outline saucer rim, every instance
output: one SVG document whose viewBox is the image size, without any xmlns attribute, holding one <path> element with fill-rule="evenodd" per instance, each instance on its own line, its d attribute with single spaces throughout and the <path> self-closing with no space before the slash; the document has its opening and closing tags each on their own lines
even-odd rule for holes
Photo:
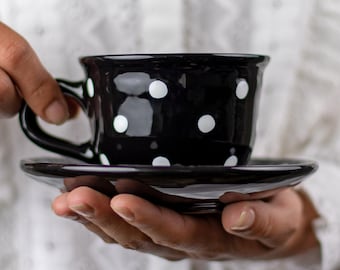
<svg viewBox="0 0 340 270">
<path fill-rule="evenodd" d="M 261 165 L 250 164 L 246 165 L 232 167 L 218 166 L 204 166 L 206 175 L 200 178 L 197 173 L 201 174 L 203 170 L 201 166 L 190 166 L 191 170 L 187 170 L 176 171 L 172 174 L 164 171 L 167 167 L 151 167 L 164 174 L 156 174 L 152 171 L 146 172 L 135 171 L 131 174 L 125 173 L 122 178 L 129 178 L 139 180 L 143 183 L 152 187 L 166 195 L 175 196 L 184 200 L 189 199 L 193 202 L 181 202 L 179 204 L 165 200 L 162 202 L 165 206 L 184 213 L 193 214 L 219 213 L 224 206 L 218 199 L 221 194 L 227 192 L 248 193 L 248 194 L 277 189 L 296 186 L 306 179 L 309 175 L 317 170 L 318 166 L 316 161 L 301 159 L 263 159 L 253 159 L 252 162 L 258 161 Z M 20 165 L 22 170 L 31 178 L 39 182 L 65 190 L 64 178 L 73 176 L 65 176 L 71 172 L 64 169 L 70 166 L 74 166 L 79 169 L 89 167 L 108 169 L 113 168 L 120 168 L 125 169 L 130 167 L 122 166 L 91 164 L 85 164 L 78 161 L 72 164 L 43 162 L 41 158 L 22 159 Z M 119 179 L 117 175 L 112 176 L 112 173 L 100 175 L 87 173 L 81 175 L 94 175 L 99 177 L 99 182 L 102 178 L 113 183 Z M 60 174 L 52 169 L 58 169 L 65 174 Z M 274 167 L 278 168 L 279 164 L 279 170 L 269 170 Z M 191 171 L 196 168 L 196 176 Z M 268 161 L 272 164 L 262 165 Z M 210 177 L 213 171 L 216 174 Z M 60 158 L 53 160 L 66 160 Z M 139 168 L 148 167 L 152 166 L 144 166 Z M 183 167 L 188 169 L 188 165 Z M 144 178 L 139 176 L 144 174 Z M 75 176 L 81 176 L 79 173 Z M 277 164 L 272 165 L 273 162 Z M 48 168 L 50 171 L 46 172 Z"/>
<path fill-rule="evenodd" d="M 183 166 L 182 165 L 164 166 L 140 165 L 111 165 L 89 164 L 80 162 L 75 160 L 65 163 L 61 160 L 70 160 L 63 158 L 30 158 L 21 160 L 20 165 L 22 170 L 30 175 L 54 177 L 68 177 L 84 175 L 113 176 L 129 176 L 131 177 L 145 175 L 143 176 L 151 175 L 159 177 L 169 176 L 182 178 L 195 177 L 207 177 L 211 175 L 213 177 L 224 177 L 228 174 L 232 174 L 250 176 L 254 174 L 262 174 L 270 176 L 289 174 L 300 176 L 308 175 L 315 172 L 318 168 L 318 164 L 316 161 L 304 159 L 286 159 L 261 158 L 253 159 L 246 165 L 233 166 L 229 167 L 221 165 Z"/>
</svg>

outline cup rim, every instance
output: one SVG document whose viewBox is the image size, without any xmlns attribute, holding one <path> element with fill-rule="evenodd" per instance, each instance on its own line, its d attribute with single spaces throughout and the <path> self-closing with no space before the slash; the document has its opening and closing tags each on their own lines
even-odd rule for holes
<svg viewBox="0 0 340 270">
<path fill-rule="evenodd" d="M 189 60 L 194 61 L 203 60 L 223 60 L 223 62 L 257 63 L 261 63 L 265 64 L 269 62 L 270 58 L 268 55 L 261 54 L 241 53 L 133 53 L 129 54 L 103 54 L 82 56 L 79 58 L 80 62 L 84 64 L 95 61 L 99 61 L 101 62 L 107 60 L 120 62 L 124 62 L 140 60 L 151 61 L 166 60 Z"/>
</svg>

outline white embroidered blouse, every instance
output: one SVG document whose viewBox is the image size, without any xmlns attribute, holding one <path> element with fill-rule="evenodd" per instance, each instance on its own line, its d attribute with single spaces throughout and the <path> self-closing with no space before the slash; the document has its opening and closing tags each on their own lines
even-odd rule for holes
<svg viewBox="0 0 340 270">
<path fill-rule="evenodd" d="M 48 0 L 0 0 L 0 20 L 15 29 L 29 41 L 47 68 L 53 76 L 73 80 L 81 79 L 84 74 L 76 58 L 88 54 L 156 52 L 244 52 L 265 54 L 271 56 L 271 62 L 266 70 L 262 89 L 254 156 L 307 158 L 317 160 L 320 166 L 318 172 L 307 179 L 302 186 L 313 200 L 321 216 L 315 223 L 315 229 L 321 244 L 321 251 L 315 250 L 297 257 L 267 262 L 238 261 L 226 262 L 198 262 L 186 260 L 175 263 L 112 245 L 108 245 L 76 224 L 57 217 L 51 212 L 50 203 L 59 191 L 31 180 L 19 170 L 19 160 L 27 157 L 51 155 L 27 140 L 21 132 L 16 118 L 0 121 L 0 269 L 36 269 L 57 269 L 125 269 L 129 270 L 146 269 L 290 269 L 340 269 L 340 118 L 340 75 L 340 2 L 336 0 L 237 0 L 171 0 L 70 0 L 66 1 Z M 81 121 L 72 121 L 61 127 L 49 127 L 55 132 L 71 136 L 74 140 L 83 139 L 82 134 L 88 132 Z"/>
</svg>

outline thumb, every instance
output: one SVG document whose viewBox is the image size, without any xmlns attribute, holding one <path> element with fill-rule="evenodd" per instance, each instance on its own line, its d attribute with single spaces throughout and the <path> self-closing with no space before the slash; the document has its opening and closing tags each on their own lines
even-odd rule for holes
<svg viewBox="0 0 340 270">
<path fill-rule="evenodd" d="M 276 195 L 269 201 L 247 201 L 231 204 L 225 207 L 222 214 L 222 223 L 225 230 L 229 233 L 245 239 L 256 240 L 270 248 L 281 246 L 287 242 L 296 232 L 300 227 L 302 216 L 302 203 L 294 191 L 289 190 L 281 192 Z"/>
</svg>

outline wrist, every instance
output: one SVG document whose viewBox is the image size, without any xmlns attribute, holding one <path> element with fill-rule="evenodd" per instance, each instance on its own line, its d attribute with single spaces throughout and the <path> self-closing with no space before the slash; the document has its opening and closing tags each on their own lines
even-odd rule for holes
<svg viewBox="0 0 340 270">
<path fill-rule="evenodd" d="M 319 243 L 315 233 L 313 224 L 316 219 L 320 217 L 313 203 L 309 197 L 304 190 L 300 189 L 296 189 L 294 190 L 299 197 L 301 201 L 302 205 L 302 209 L 298 227 L 296 232 L 288 242 L 287 245 L 288 246 L 287 251 L 289 256 L 297 254 L 306 252 L 317 247 L 319 247 Z"/>
</svg>

